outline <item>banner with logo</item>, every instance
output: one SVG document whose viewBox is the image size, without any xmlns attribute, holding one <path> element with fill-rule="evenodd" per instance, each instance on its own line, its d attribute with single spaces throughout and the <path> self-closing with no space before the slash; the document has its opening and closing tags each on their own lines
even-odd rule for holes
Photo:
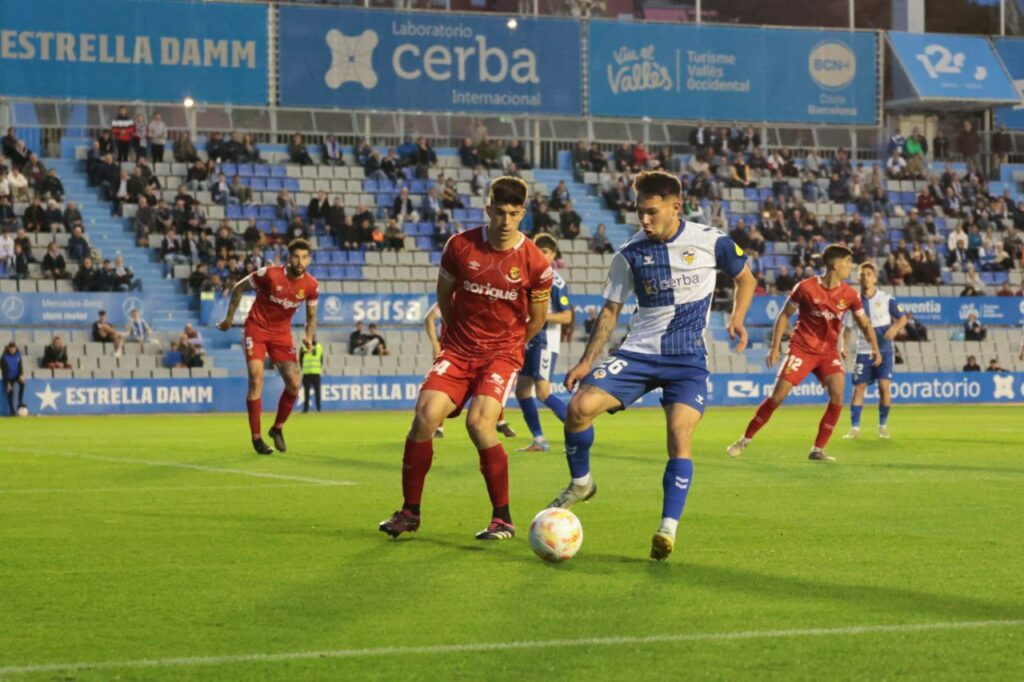
<svg viewBox="0 0 1024 682">
<path fill-rule="evenodd" d="M 904 310 L 913 314 L 916 319 L 924 324 L 953 325 L 962 325 L 973 312 L 984 325 L 1004 325 L 1015 326 L 1024 321 L 1024 298 L 1016 297 L 901 297 L 896 300 Z M 747 315 L 746 324 L 753 326 L 765 326 L 773 324 L 786 299 L 784 296 L 756 296 Z"/>
<path fill-rule="evenodd" d="M 115 325 L 128 324 L 130 310 L 137 308 L 144 319 L 153 306 L 153 296 L 140 294 L 108 293 L 68 293 L 54 294 L 17 293 L 13 294 L 0 294 L 0 325 L 20 326 L 39 325 L 59 325 L 81 327 L 89 326 L 96 320 L 98 311 L 107 310 L 109 323 Z"/>
<path fill-rule="evenodd" d="M 30 414 L 39 416 L 183 413 L 245 412 L 246 378 L 238 377 L 221 379 L 103 380 L 29 380 L 25 395 Z M 1024 373 L 901 373 L 897 371 L 891 384 L 895 402 L 925 404 L 1024 403 Z M 422 378 L 421 374 L 379 377 L 354 377 L 324 376 L 322 380 L 322 409 L 329 411 L 386 410 L 410 409 L 414 406 Z M 770 393 L 775 380 L 774 373 L 757 374 L 713 374 L 708 381 L 708 406 L 756 405 Z M 793 389 L 786 404 L 824 404 L 828 395 L 818 382 L 809 381 Z M 283 388 L 280 378 L 275 373 L 267 377 L 262 397 L 265 404 L 276 404 Z M 660 390 L 648 394 L 630 407 L 659 407 Z M 553 392 L 567 398 L 562 375 L 557 375 L 552 382 Z M 868 403 L 877 400 L 877 387 L 871 386 L 867 394 Z M 852 386 L 847 382 L 846 403 L 851 399 Z M 6 415 L 7 405 L 0 400 L 0 415 Z"/>
<path fill-rule="evenodd" d="M 267 7 L 253 4 L 233 4 L 155 0 L 0 0 L 0 93 L 11 96 L 131 101 L 138 100 L 179 102 L 189 95 L 199 103 L 267 104 Z"/>
<path fill-rule="evenodd" d="M 283 6 L 279 9 L 279 97 L 281 105 L 341 108 L 564 114 L 582 114 L 582 67 L 580 22 L 566 19 L 516 18 L 512 24 L 507 17 L 474 16 L 448 13 L 404 13 L 385 11 Z"/>
<path fill-rule="evenodd" d="M 590 110 L 593 115 L 729 121 L 737 120 L 875 125 L 878 115 L 877 34 L 863 32 L 631 23 L 595 20 L 589 27 L 589 78 Z"/>
<path fill-rule="evenodd" d="M 1019 103 L 1019 96 L 1001 61 L 986 38 L 975 36 L 889 32 L 887 37 L 898 64 L 906 75 L 919 100 L 957 100 L 990 103 Z"/>
<path fill-rule="evenodd" d="M 996 123 L 1012 130 L 1024 130 L 1024 38 L 1008 38 L 998 37 L 994 39 L 996 50 L 1002 62 L 1006 68 L 1018 94 L 1019 102 L 1012 106 L 1000 107 L 995 110 Z"/>
</svg>

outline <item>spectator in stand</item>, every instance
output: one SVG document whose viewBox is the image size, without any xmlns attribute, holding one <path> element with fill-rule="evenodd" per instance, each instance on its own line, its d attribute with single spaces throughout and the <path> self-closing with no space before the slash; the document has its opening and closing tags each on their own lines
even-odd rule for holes
<svg viewBox="0 0 1024 682">
<path fill-rule="evenodd" d="M 58 230 L 51 224 L 51 231 L 64 231 L 71 232 L 75 226 L 83 224 L 83 217 L 77 205 L 74 201 L 68 201 L 59 221 L 62 229 Z"/>
<path fill-rule="evenodd" d="M 181 241 L 177 234 L 176 230 L 172 228 L 166 234 L 162 240 L 159 252 L 159 255 L 167 267 L 167 278 L 173 277 L 173 269 L 175 265 L 188 264 L 188 257 L 183 253 Z"/>
<path fill-rule="evenodd" d="M 1012 297 L 1017 295 L 1010 286 L 1008 281 L 1004 281 L 1002 285 L 998 291 L 997 290 L 996 296 L 1003 297 Z"/>
<path fill-rule="evenodd" d="M 907 163 L 902 154 L 901 149 L 895 148 L 892 152 L 886 163 L 887 175 L 889 179 L 905 179 L 907 176 Z"/>
<path fill-rule="evenodd" d="M 362 322 L 355 322 L 355 329 L 350 336 L 348 349 L 350 354 L 355 355 L 367 356 L 373 354 L 377 344 L 371 344 L 369 335 L 364 332 L 364 326 Z"/>
<path fill-rule="evenodd" d="M 932 149 L 933 159 L 936 161 L 943 161 L 949 158 L 949 141 L 942 129 L 937 129 L 935 136 L 932 141 Z"/>
<path fill-rule="evenodd" d="M 928 332 L 926 327 L 909 312 L 907 312 L 908 321 L 904 328 L 905 335 L 907 341 L 928 341 Z"/>
<path fill-rule="evenodd" d="M 381 336 L 375 323 L 370 323 L 368 333 L 367 335 L 369 344 L 373 346 L 372 355 L 385 356 L 390 354 L 390 353 L 386 345 L 385 339 Z"/>
<path fill-rule="evenodd" d="M 327 214 L 330 204 L 327 195 L 324 191 L 318 191 L 316 195 L 311 198 L 307 208 L 307 218 L 310 224 L 315 228 L 323 229 L 326 223 Z"/>
<path fill-rule="evenodd" d="M 512 138 L 506 147 L 505 151 L 505 155 L 514 166 L 514 170 L 528 170 L 533 167 L 528 161 L 526 155 L 526 150 L 518 138 Z M 595 172 L 602 172 L 607 163 L 604 160 L 604 156 L 597 147 L 597 143 L 592 143 L 590 154 L 591 166 Z M 596 162 L 600 167 L 595 164 L 595 150 L 596 152 Z"/>
<path fill-rule="evenodd" d="M 301 239 L 308 240 L 311 235 L 301 216 L 297 214 L 293 216 L 292 221 L 288 224 L 288 228 L 285 240 L 289 242 L 295 239 Z"/>
<path fill-rule="evenodd" d="M 208 162 L 219 163 L 226 160 L 227 154 L 227 147 L 222 132 L 216 131 L 209 135 L 206 147 L 206 151 Z"/>
<path fill-rule="evenodd" d="M 142 292 L 143 288 L 143 284 L 141 279 L 135 277 L 132 269 L 124 263 L 124 257 L 120 254 L 116 254 L 113 265 L 114 279 L 114 291 L 135 291 Z"/>
<path fill-rule="evenodd" d="M 292 193 L 287 189 L 281 189 L 278 194 L 276 201 L 275 214 L 278 219 L 290 222 L 297 213 L 298 208 Z"/>
<path fill-rule="evenodd" d="M 383 249 L 391 251 L 401 251 L 404 245 L 405 234 L 395 218 L 390 218 L 388 222 L 383 234 Z"/>
<path fill-rule="evenodd" d="M 363 164 L 364 174 L 366 178 L 380 182 L 385 181 L 390 179 L 381 167 L 382 163 L 382 158 L 379 151 L 373 149 L 366 159 L 365 163 Z"/>
<path fill-rule="evenodd" d="M 552 192 L 548 203 L 551 210 L 559 211 L 563 209 L 567 203 L 571 201 L 571 196 L 565 181 L 560 181 L 556 189 Z"/>
<path fill-rule="evenodd" d="M 241 150 L 238 161 L 242 163 L 251 163 L 255 164 L 263 162 L 259 149 L 251 134 L 246 134 L 242 135 Z"/>
<path fill-rule="evenodd" d="M 81 262 L 76 273 L 72 279 L 72 283 L 75 291 L 82 292 L 91 292 L 100 290 L 99 272 L 94 266 L 91 257 L 86 256 Z"/>
<path fill-rule="evenodd" d="M 458 151 L 462 166 L 468 168 L 474 168 L 482 163 L 476 146 L 470 137 L 465 137 Z"/>
<path fill-rule="evenodd" d="M 151 343 L 160 349 L 161 343 L 150 326 L 141 316 L 140 312 L 137 308 L 133 308 L 129 313 L 130 317 L 127 328 L 127 341 L 137 343 L 141 346 L 145 346 L 146 343 Z"/>
<path fill-rule="evenodd" d="M 188 280 L 188 288 L 190 293 L 197 294 L 201 291 L 208 282 L 209 277 L 207 263 L 200 261 L 195 267 Z"/>
<path fill-rule="evenodd" d="M 17 409 L 24 407 L 25 377 L 22 356 L 15 341 L 11 341 L 7 345 L 0 359 L 0 369 L 9 408 L 9 417 L 17 416 Z M 18 387 L 18 405 L 16 409 L 14 399 L 14 388 L 16 383 Z"/>
<path fill-rule="evenodd" d="M 434 229 L 433 238 L 435 249 L 442 249 L 450 238 L 454 235 L 454 231 L 447 219 L 442 217 L 435 222 Z"/>
<path fill-rule="evenodd" d="M 314 163 L 303 140 L 303 137 L 301 133 L 296 132 L 293 137 L 287 148 L 290 163 L 302 165 L 311 165 Z"/>
<path fill-rule="evenodd" d="M 477 146 L 477 150 L 481 165 L 489 169 L 502 168 L 501 159 L 502 151 L 500 146 L 497 141 L 485 135 L 480 141 Z"/>
<path fill-rule="evenodd" d="M 965 364 L 962 369 L 963 372 L 980 372 L 982 367 L 978 364 L 974 355 L 969 355 Z"/>
<path fill-rule="evenodd" d="M 606 235 L 606 226 L 602 223 L 597 225 L 594 233 L 588 241 L 588 245 L 591 252 L 599 254 L 613 254 L 615 250 Z"/>
<path fill-rule="evenodd" d="M 206 188 L 210 177 L 210 170 L 211 166 L 198 159 L 186 170 L 186 186 L 190 192 L 195 192 Z"/>
<path fill-rule="evenodd" d="M 977 167 L 981 167 L 981 160 L 980 156 L 981 146 L 981 139 L 970 120 L 965 119 L 962 124 L 962 128 L 956 139 L 956 152 L 963 157 L 965 161 L 972 163 Z"/>
<path fill-rule="evenodd" d="M 181 163 L 192 164 L 200 160 L 198 153 L 189 132 L 185 132 L 182 136 L 175 141 L 172 147 L 172 153 L 175 161 Z"/>
<path fill-rule="evenodd" d="M 778 294 L 788 294 L 796 284 L 796 280 L 793 276 L 789 274 L 789 269 L 785 266 L 780 266 L 775 279 L 775 286 Z"/>
<path fill-rule="evenodd" d="M 135 215 L 133 219 L 133 227 L 136 237 L 136 245 L 142 247 L 150 247 L 149 235 L 157 230 L 157 210 L 148 204 L 148 200 L 144 197 L 140 197 L 138 207 Z"/>
<path fill-rule="evenodd" d="M 992 162 L 993 162 L 992 173 L 993 177 L 998 177 L 1001 166 L 1007 162 L 1009 155 L 1012 150 L 1012 137 L 1007 133 L 1004 125 L 1000 124 L 992 135 L 991 140 Z"/>
<path fill-rule="evenodd" d="M 57 203 L 63 202 L 65 191 L 63 184 L 59 178 L 55 169 L 50 169 L 37 185 L 37 191 L 43 198 L 55 200 Z"/>
<path fill-rule="evenodd" d="M 132 143 L 136 128 L 134 121 L 131 117 L 127 106 L 121 106 L 118 111 L 117 115 L 111 123 L 111 133 L 116 145 L 118 163 L 122 163 L 128 160 L 132 147 Z"/>
<path fill-rule="evenodd" d="M 143 114 L 136 114 L 134 124 L 134 129 L 132 139 L 132 144 L 137 160 L 143 159 L 148 155 L 149 133 L 145 118 Z"/>
<path fill-rule="evenodd" d="M 328 230 L 334 237 L 337 244 L 340 248 L 351 248 L 348 244 L 352 242 L 351 233 L 352 225 L 348 218 L 340 196 L 336 196 L 332 204 L 326 211 L 326 222 Z"/>
<path fill-rule="evenodd" d="M 12 267 L 14 259 L 14 249 L 15 243 L 14 238 L 11 232 L 6 231 L 0 234 L 0 266 L 7 269 Z"/>
<path fill-rule="evenodd" d="M 41 267 L 43 276 L 54 280 L 67 278 L 67 267 L 65 259 L 56 242 L 51 242 L 48 246 L 45 254 L 42 260 Z"/>
<path fill-rule="evenodd" d="M 457 190 L 454 178 L 448 178 L 443 188 L 441 198 L 442 206 L 448 211 L 464 208 L 464 204 Z"/>
<path fill-rule="evenodd" d="M 8 182 L 10 189 L 10 195 L 13 202 L 16 203 L 23 201 L 29 201 L 30 195 L 29 180 L 21 171 L 19 167 L 13 165 L 8 176 Z"/>
<path fill-rule="evenodd" d="M 10 126 L 7 130 L 7 134 L 0 139 L 0 154 L 9 157 L 13 156 L 14 151 L 17 146 L 18 139 L 16 135 L 16 129 Z"/>
<path fill-rule="evenodd" d="M 155 112 L 152 117 L 146 130 L 147 141 L 152 157 L 153 163 L 158 163 L 163 162 L 167 136 L 167 128 L 159 112 Z"/>
<path fill-rule="evenodd" d="M 72 261 L 79 262 L 91 254 L 91 246 L 84 234 L 81 226 L 76 226 L 73 230 L 69 238 L 67 246 L 67 252 Z"/>
<path fill-rule="evenodd" d="M 13 250 L 12 265 L 14 274 L 14 278 L 19 280 L 28 278 L 29 274 L 29 264 L 31 261 L 31 251 L 26 251 L 20 242 L 14 242 Z"/>
<path fill-rule="evenodd" d="M 399 194 L 394 199 L 391 209 L 391 218 L 400 222 L 419 222 L 419 214 L 415 209 L 411 200 L 408 187 L 402 187 Z"/>
<path fill-rule="evenodd" d="M 198 329 L 195 329 L 191 323 L 186 323 L 183 331 L 182 338 L 187 341 L 190 347 L 195 351 L 202 353 L 205 347 L 205 343 L 201 333 Z"/>
<path fill-rule="evenodd" d="M 34 233 L 42 232 L 47 227 L 45 210 L 40 203 L 40 198 L 36 196 L 31 199 L 29 206 L 27 206 L 23 215 L 22 223 L 25 229 Z"/>
<path fill-rule="evenodd" d="M 979 321 L 976 313 L 970 312 L 967 320 L 964 324 L 965 341 L 984 341 L 987 335 L 987 330 Z"/>
<path fill-rule="evenodd" d="M 750 169 L 744 159 L 741 155 L 737 155 L 730 169 L 730 175 L 729 186 L 736 188 L 744 188 L 757 186 L 751 179 Z"/>
<path fill-rule="evenodd" d="M 180 343 L 176 341 L 172 341 L 164 358 L 164 364 L 167 369 L 183 368 L 187 367 L 184 357 L 181 351 L 181 347 Z"/>
<path fill-rule="evenodd" d="M 427 193 L 422 200 L 420 208 L 420 219 L 427 222 L 434 222 L 443 212 L 443 208 L 436 187 L 430 187 Z"/>
<path fill-rule="evenodd" d="M 394 149 L 389 147 L 386 152 L 385 156 L 380 161 L 380 169 L 391 183 L 397 183 L 401 174 L 401 163 Z"/>
<path fill-rule="evenodd" d="M 580 215 L 574 210 L 572 201 L 567 201 L 564 206 L 560 216 L 560 232 L 559 236 L 564 239 L 573 240 L 580 235 L 582 219 Z"/>
<path fill-rule="evenodd" d="M 345 165 L 343 157 L 343 147 L 337 139 L 335 135 L 329 134 L 321 144 L 321 157 L 323 165 L 334 166 L 341 166 Z"/>
<path fill-rule="evenodd" d="M 1006 372 L 1007 370 L 1001 367 L 997 358 L 992 358 L 984 371 L 991 372 Z"/>
<path fill-rule="evenodd" d="M 616 170 L 621 173 L 632 172 L 636 172 L 640 169 L 635 168 L 633 160 L 634 158 L 632 146 L 628 143 L 622 142 L 613 154 Z"/>
<path fill-rule="evenodd" d="M 10 201 L 10 197 L 6 195 L 0 195 L 0 229 L 15 229 L 18 224 L 17 218 Z"/>
<path fill-rule="evenodd" d="M 124 336 L 113 327 L 108 320 L 106 310 L 99 310 L 97 319 L 92 326 L 92 338 L 93 342 L 105 343 L 113 343 L 116 357 L 121 357 L 123 350 Z"/>
<path fill-rule="evenodd" d="M 235 205 L 239 204 L 238 199 L 232 195 L 230 186 L 224 173 L 219 173 L 215 181 L 210 184 L 210 189 L 213 202 L 222 206 Z"/>
<path fill-rule="evenodd" d="M 127 171 L 121 170 L 115 185 L 112 186 L 113 193 L 112 196 L 112 215 L 123 215 L 123 205 L 132 201 L 132 197 L 129 186 L 130 177 Z"/>
<path fill-rule="evenodd" d="M 253 202 L 253 196 L 251 188 L 242 184 L 240 175 L 233 175 L 232 182 L 228 189 L 231 199 L 231 203 L 235 203 L 243 205 L 251 205 Z"/>
<path fill-rule="evenodd" d="M 421 179 L 426 179 L 429 175 L 429 168 L 433 166 L 437 165 L 437 154 L 424 136 L 420 136 L 417 140 L 414 155 L 414 162 L 416 169 L 416 176 Z"/>
<path fill-rule="evenodd" d="M 58 336 L 53 337 L 51 344 L 45 347 L 43 357 L 41 361 L 41 368 L 48 369 L 70 369 L 71 367 L 68 359 L 67 348 L 63 341 L 62 337 Z"/>
</svg>

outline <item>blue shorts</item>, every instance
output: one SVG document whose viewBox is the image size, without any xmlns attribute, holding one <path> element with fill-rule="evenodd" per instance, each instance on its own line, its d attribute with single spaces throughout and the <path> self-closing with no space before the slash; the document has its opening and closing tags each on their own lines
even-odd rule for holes
<svg viewBox="0 0 1024 682">
<path fill-rule="evenodd" d="M 894 350 L 882 351 L 882 362 L 878 367 L 874 366 L 871 354 L 858 354 L 855 361 L 854 374 L 854 385 L 869 385 L 879 380 L 892 380 L 895 353 Z"/>
<path fill-rule="evenodd" d="M 526 346 L 525 361 L 519 375 L 536 380 L 550 382 L 557 361 L 558 353 L 551 351 L 548 347 L 539 344 Z"/>
<path fill-rule="evenodd" d="M 618 399 L 623 405 L 608 412 L 614 412 L 624 409 L 646 394 L 658 388 L 663 390 L 662 404 L 680 403 L 690 406 L 703 414 L 707 393 L 708 369 L 696 365 L 694 356 L 678 357 L 621 352 L 612 353 L 581 382 L 599 388 Z"/>
</svg>

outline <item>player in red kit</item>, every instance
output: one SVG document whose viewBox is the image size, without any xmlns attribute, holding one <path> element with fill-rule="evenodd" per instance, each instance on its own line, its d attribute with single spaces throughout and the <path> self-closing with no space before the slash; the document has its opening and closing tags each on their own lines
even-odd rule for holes
<svg viewBox="0 0 1024 682">
<path fill-rule="evenodd" d="M 288 246 L 289 257 L 287 265 L 265 266 L 240 281 L 233 287 L 230 303 L 225 318 L 217 327 L 223 331 L 229 331 L 243 294 L 255 290 L 256 298 L 245 322 L 243 339 L 248 375 L 247 409 L 253 445 L 257 453 L 267 456 L 273 452 L 261 437 L 261 402 L 265 359 L 268 355 L 284 380 L 285 388 L 279 399 L 276 419 L 268 434 L 279 452 L 287 451 L 282 429 L 300 392 L 301 380 L 296 349 L 291 328 L 291 320 L 300 306 L 305 305 L 306 323 L 302 344 L 306 351 L 311 350 L 316 329 L 318 282 L 306 271 L 311 259 L 309 241 L 295 238 Z"/>
<path fill-rule="evenodd" d="M 789 350 L 780 367 L 772 394 L 760 404 L 743 437 L 727 448 L 728 455 L 738 457 L 795 386 L 801 383 L 812 371 L 829 393 L 829 403 L 819 425 L 816 439 L 809 455 L 811 461 L 835 461 L 823 451 L 842 412 L 844 370 L 838 346 L 845 314 L 850 310 L 871 345 L 874 365 L 880 365 L 882 358 L 873 328 L 863 308 L 859 292 L 845 283 L 853 268 L 852 252 L 843 245 L 829 245 L 822 254 L 826 269 L 824 276 L 804 279 L 794 288 L 774 324 L 771 349 L 767 359 L 768 368 L 773 366 L 780 360 L 782 340 L 792 315 L 798 312 L 798 321 L 790 342 Z"/>
<path fill-rule="evenodd" d="M 433 454 L 433 433 L 446 417 L 457 415 L 472 397 L 465 421 L 469 435 L 478 450 L 480 465 L 492 506 L 491 523 L 475 537 L 481 540 L 509 540 L 516 534 L 509 510 L 508 457 L 497 436 L 496 424 L 524 360 L 525 342 L 544 326 L 553 275 L 550 265 L 536 246 L 518 230 L 528 195 L 527 184 L 515 177 L 501 177 L 491 184 L 486 211 L 490 224 L 452 236 L 444 248 L 437 283 L 437 299 L 444 325 L 438 354 L 420 389 L 412 426 L 405 443 L 402 475 L 403 507 L 378 527 L 392 537 L 419 529 L 422 492 Z"/>
</svg>

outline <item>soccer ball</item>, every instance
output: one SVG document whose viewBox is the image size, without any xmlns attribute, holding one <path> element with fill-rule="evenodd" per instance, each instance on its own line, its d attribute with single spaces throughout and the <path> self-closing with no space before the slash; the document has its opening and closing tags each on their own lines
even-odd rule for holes
<svg viewBox="0 0 1024 682">
<path fill-rule="evenodd" d="M 17 416 L 21 417 L 25 417 L 29 415 L 29 411 L 26 406 L 22 405 L 17 410 Z"/>
<path fill-rule="evenodd" d="M 574 557 L 582 545 L 583 533 L 579 519 L 570 511 L 558 508 L 548 508 L 537 514 L 531 522 L 529 534 L 529 541 L 532 549 L 543 561 L 558 562 Z"/>
</svg>

